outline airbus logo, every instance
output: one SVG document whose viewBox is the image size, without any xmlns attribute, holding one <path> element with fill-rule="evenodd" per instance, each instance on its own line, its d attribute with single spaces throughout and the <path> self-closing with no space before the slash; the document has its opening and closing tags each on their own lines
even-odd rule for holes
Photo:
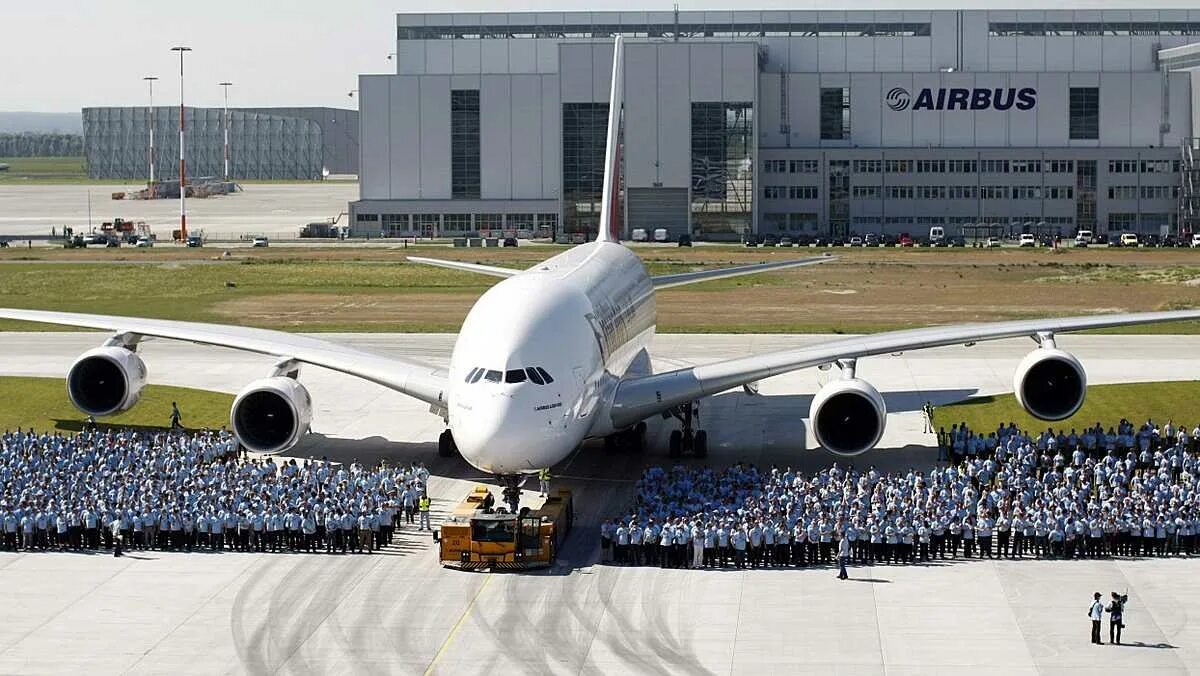
<svg viewBox="0 0 1200 676">
<path fill-rule="evenodd" d="M 901 87 L 895 87 L 888 92 L 886 98 L 887 105 L 894 111 L 902 111 L 908 108 L 911 102 L 911 95 L 908 90 Z"/>
<path fill-rule="evenodd" d="M 1024 111 L 1030 110 L 1036 106 L 1037 92 L 1032 88 L 940 88 L 936 89 L 926 88 L 920 90 L 914 100 L 909 91 L 901 87 L 891 88 L 885 97 L 885 103 L 891 110 L 899 112 L 910 108 L 914 111 L 923 110 L 994 110 L 1003 111 L 1014 109 Z"/>
</svg>

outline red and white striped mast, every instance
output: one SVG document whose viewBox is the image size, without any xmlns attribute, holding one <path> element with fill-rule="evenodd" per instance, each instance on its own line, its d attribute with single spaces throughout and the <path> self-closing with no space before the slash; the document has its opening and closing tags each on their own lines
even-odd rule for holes
<svg viewBox="0 0 1200 676">
<path fill-rule="evenodd" d="M 179 52 L 180 60 L 180 80 L 179 143 L 180 220 L 180 238 L 186 243 L 188 237 L 186 225 L 186 178 L 185 145 L 184 96 L 184 56 L 186 52 L 192 51 L 190 47 L 182 46 L 171 47 L 171 51 Z"/>
<path fill-rule="evenodd" d="M 153 82 L 159 78 L 152 76 L 142 78 L 149 83 L 149 100 L 148 119 L 149 141 L 149 155 L 148 159 L 149 167 L 149 176 L 148 191 L 150 199 L 155 197 L 155 156 L 154 133 L 154 116 L 153 93 Z"/>
</svg>

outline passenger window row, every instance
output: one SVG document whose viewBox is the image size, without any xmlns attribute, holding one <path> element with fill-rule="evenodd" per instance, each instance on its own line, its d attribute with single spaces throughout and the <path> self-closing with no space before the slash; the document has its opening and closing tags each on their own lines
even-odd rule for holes
<svg viewBox="0 0 1200 676">
<path fill-rule="evenodd" d="M 475 368 L 470 371 L 465 378 L 464 382 L 472 384 L 482 381 L 492 383 L 498 383 L 519 384 L 527 380 L 537 385 L 547 385 L 553 383 L 554 379 L 541 367 L 528 367 L 521 369 L 513 369 L 504 371 Z"/>
</svg>

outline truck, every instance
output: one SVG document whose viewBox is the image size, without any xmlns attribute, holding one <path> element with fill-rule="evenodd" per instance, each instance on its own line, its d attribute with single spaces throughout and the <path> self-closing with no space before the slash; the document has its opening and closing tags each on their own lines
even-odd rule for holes
<svg viewBox="0 0 1200 676">
<path fill-rule="evenodd" d="M 470 571 L 495 570 L 528 570 L 552 566 L 559 550 L 571 528 L 574 520 L 572 494 L 568 489 L 561 489 L 546 499 L 539 509 L 524 508 L 515 514 L 502 509 L 492 510 L 489 506 L 490 487 L 479 485 L 452 511 L 450 516 L 433 535 L 440 548 L 439 559 L 444 567 Z"/>
</svg>

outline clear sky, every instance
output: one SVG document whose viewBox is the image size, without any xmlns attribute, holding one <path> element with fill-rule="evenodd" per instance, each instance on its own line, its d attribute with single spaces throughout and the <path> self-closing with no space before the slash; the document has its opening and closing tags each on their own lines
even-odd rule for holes
<svg viewBox="0 0 1200 676">
<path fill-rule="evenodd" d="M 386 56 L 395 48 L 395 16 L 396 12 L 650 9 L 670 11 L 672 2 L 619 0 L 530 0 L 524 3 L 478 0 L 452 0 L 443 4 L 403 0 L 397 3 L 373 0 L 0 0 L 0 109 L 71 113 L 89 105 L 144 105 L 148 94 L 142 76 L 153 75 L 163 78 L 155 86 L 155 103 L 178 103 L 178 60 L 169 47 L 183 43 L 193 48 L 186 61 L 187 102 L 192 105 L 220 105 L 220 80 L 232 81 L 230 105 L 255 106 L 314 105 L 358 107 L 346 94 L 356 87 L 357 74 L 394 71 Z M 681 9 L 786 9 L 1041 8 L 1045 5 L 1035 0 L 992 2 L 973 0 L 925 0 L 921 3 L 889 0 L 807 3 L 779 0 L 679 2 Z M 1074 0 L 1054 3 L 1055 9 L 1109 7 L 1194 8 L 1198 0 L 1153 0 L 1149 3 Z"/>
</svg>

